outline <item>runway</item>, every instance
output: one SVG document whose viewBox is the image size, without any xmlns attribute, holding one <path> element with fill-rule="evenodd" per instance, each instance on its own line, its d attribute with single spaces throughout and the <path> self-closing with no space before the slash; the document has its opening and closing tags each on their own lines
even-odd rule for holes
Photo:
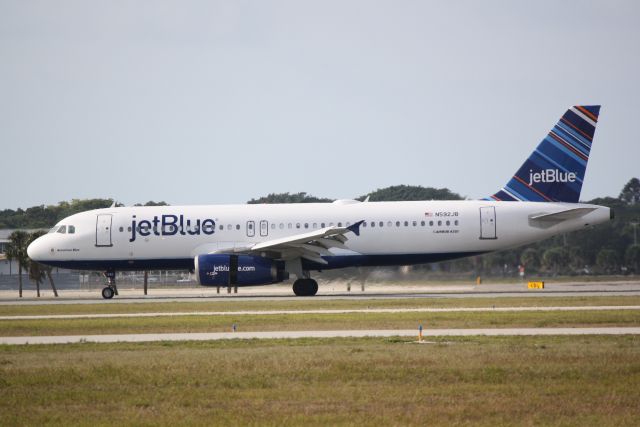
<svg viewBox="0 0 640 427">
<path fill-rule="evenodd" d="M 258 287 L 240 288 L 237 294 L 229 294 L 223 289 L 219 295 L 214 288 L 173 288 L 149 289 L 149 295 L 143 295 L 141 289 L 120 289 L 120 295 L 111 300 L 101 299 L 99 289 L 89 290 L 60 291 L 60 297 L 55 299 L 47 289 L 43 287 L 43 298 L 36 298 L 32 289 L 25 290 L 25 298 L 17 298 L 16 291 L 0 291 L 0 305 L 99 304 L 175 302 L 238 301 L 263 301 L 312 300 L 316 301 L 331 300 L 385 299 L 442 298 L 558 297 L 613 296 L 640 296 L 640 281 L 614 281 L 612 282 L 569 282 L 547 283 L 544 290 L 528 290 L 525 283 L 466 285 L 457 284 L 423 285 L 389 284 L 368 286 L 364 292 L 354 286 L 352 292 L 347 292 L 345 284 L 321 284 L 319 294 L 313 297 L 294 297 L 290 285 L 278 285 Z"/>
<path fill-rule="evenodd" d="M 236 339 L 285 339 L 318 338 L 410 337 L 417 337 L 417 330 L 340 330 L 336 331 L 288 331 L 252 332 L 196 333 L 133 334 L 107 335 L 42 336 L 16 337 L 0 337 L 0 344 L 7 345 L 48 344 L 97 343 L 129 343 L 171 341 L 206 341 Z M 498 329 L 494 328 L 476 329 L 429 329 L 423 331 L 423 337 L 483 336 L 537 336 L 578 335 L 640 335 L 640 327 L 597 327 L 595 328 L 510 328 Z"/>
<path fill-rule="evenodd" d="M 33 315 L 0 316 L 0 321 L 7 320 L 43 320 L 78 319 L 125 318 L 160 317 L 203 316 L 230 316 L 253 315 L 300 315 L 307 314 L 311 315 L 320 314 L 384 313 L 416 313 L 465 312 L 532 312 L 555 311 L 595 311 L 618 310 L 640 310 L 640 306 L 561 306 L 539 307 L 492 307 L 462 308 L 400 308 L 378 309 L 329 309 L 307 310 L 258 310 L 236 311 L 208 311 L 174 312 L 128 313 L 94 314 Z"/>
</svg>

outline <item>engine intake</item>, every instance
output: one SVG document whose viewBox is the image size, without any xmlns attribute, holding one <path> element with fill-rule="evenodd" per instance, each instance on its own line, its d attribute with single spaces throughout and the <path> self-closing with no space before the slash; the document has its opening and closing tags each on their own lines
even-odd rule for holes
<svg viewBox="0 0 640 427">
<path fill-rule="evenodd" d="M 284 263 L 267 258 L 245 255 L 215 254 L 208 254 L 195 256 L 195 272 L 198 283 L 203 286 L 241 286 L 262 285 L 278 283 L 288 279 L 288 273 L 284 271 Z"/>
</svg>

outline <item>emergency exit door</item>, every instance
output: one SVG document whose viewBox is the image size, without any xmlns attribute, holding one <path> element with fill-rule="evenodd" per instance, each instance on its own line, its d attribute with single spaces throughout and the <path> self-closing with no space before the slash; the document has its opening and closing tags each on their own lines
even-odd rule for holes
<svg viewBox="0 0 640 427">
<path fill-rule="evenodd" d="M 481 230 L 480 239 L 497 239 L 496 228 L 496 218 L 495 207 L 491 206 L 492 207 L 480 207 L 480 222 Z"/>
<path fill-rule="evenodd" d="M 106 247 L 107 246 L 112 246 L 111 232 L 112 224 L 112 214 L 97 214 L 96 229 L 96 246 Z"/>
</svg>

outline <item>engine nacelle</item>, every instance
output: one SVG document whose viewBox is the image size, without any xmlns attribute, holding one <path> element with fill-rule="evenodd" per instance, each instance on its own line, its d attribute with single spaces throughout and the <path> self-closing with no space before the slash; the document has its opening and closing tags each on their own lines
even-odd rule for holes
<svg viewBox="0 0 640 427">
<path fill-rule="evenodd" d="M 246 255 L 212 254 L 206 255 L 199 255 L 195 257 L 195 273 L 198 283 L 203 286 L 240 286 L 263 285 L 277 283 L 287 279 L 289 274 L 284 271 L 284 263 L 265 258 Z"/>
</svg>

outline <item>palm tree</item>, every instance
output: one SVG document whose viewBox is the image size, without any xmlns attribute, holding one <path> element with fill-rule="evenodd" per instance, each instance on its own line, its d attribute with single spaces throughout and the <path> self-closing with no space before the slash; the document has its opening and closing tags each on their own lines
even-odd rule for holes
<svg viewBox="0 0 640 427">
<path fill-rule="evenodd" d="M 32 261 L 29 262 L 28 271 L 29 279 L 34 281 L 36 283 L 37 297 L 40 297 L 40 285 L 46 276 L 44 269 L 42 264 Z"/>
<path fill-rule="evenodd" d="M 18 262 L 19 282 L 19 297 L 21 298 L 23 293 L 22 274 L 22 270 L 27 267 L 29 260 L 27 254 L 27 249 L 29 238 L 28 233 L 20 230 L 15 230 L 9 237 L 10 242 L 7 249 L 6 256 L 9 261 L 15 260 Z"/>
<path fill-rule="evenodd" d="M 41 264 L 32 260 L 29 260 L 29 275 L 30 279 L 36 281 L 37 292 L 37 296 L 40 297 L 40 285 L 46 276 L 49 282 L 55 297 L 59 297 L 51 273 L 52 267 Z M 35 240 L 42 235 L 46 234 L 46 232 L 42 230 L 38 230 L 28 235 L 30 236 L 28 242 L 29 244 Z"/>
</svg>

